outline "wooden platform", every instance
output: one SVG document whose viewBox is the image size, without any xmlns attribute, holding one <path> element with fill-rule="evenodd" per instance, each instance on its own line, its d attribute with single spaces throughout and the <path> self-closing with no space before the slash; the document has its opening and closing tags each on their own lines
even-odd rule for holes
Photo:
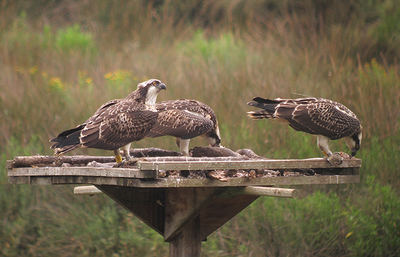
<svg viewBox="0 0 400 257">
<path fill-rule="evenodd" d="M 151 161 L 144 160 L 138 162 L 133 168 L 91 167 L 87 166 L 83 167 L 26 167 L 12 168 L 12 161 L 9 161 L 9 168 L 8 175 L 10 183 L 19 184 L 38 184 L 42 185 L 59 184 L 80 184 L 109 185 L 130 187 L 151 188 L 192 187 L 214 187 L 261 186 L 297 185 L 318 184 L 334 184 L 359 183 L 358 167 L 361 168 L 361 159 L 352 159 L 344 160 L 341 165 L 333 167 L 325 160 L 321 158 L 305 159 L 241 160 L 237 160 L 212 162 L 203 160 L 197 160 L 193 161 L 189 158 L 185 161 L 159 161 L 155 160 Z M 310 169 L 314 170 L 318 173 L 313 176 L 308 176 L 299 174 L 291 176 L 266 176 L 250 178 L 243 178 L 227 177 L 227 181 L 212 180 L 205 177 L 196 178 L 184 177 L 163 177 L 159 174 L 169 170 L 180 171 L 191 171 L 228 170 L 299 170 Z"/>
<path fill-rule="evenodd" d="M 361 160 L 354 158 L 344 160 L 339 166 L 332 166 L 323 158 L 279 160 L 231 158 L 224 158 L 154 157 L 150 158 L 145 157 L 129 168 L 78 166 L 59 167 L 55 164 L 48 163 L 43 167 L 36 163 L 30 163 L 29 167 L 21 167 L 16 159 L 7 162 L 9 183 L 20 184 L 55 185 L 60 184 L 93 184 L 104 193 L 133 213 L 144 222 L 163 236 L 166 241 L 170 242 L 170 256 L 200 256 L 200 249 L 201 241 L 232 218 L 261 195 L 269 195 L 262 192 L 264 187 L 295 185 L 359 183 L 359 169 L 361 165 Z M 210 178 L 210 172 L 227 172 L 223 180 Z M 312 170 L 311 174 L 306 172 Z"/>
</svg>

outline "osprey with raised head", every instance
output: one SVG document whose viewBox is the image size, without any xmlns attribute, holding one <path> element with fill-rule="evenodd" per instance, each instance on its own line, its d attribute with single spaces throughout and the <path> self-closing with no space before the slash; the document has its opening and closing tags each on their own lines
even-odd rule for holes
<svg viewBox="0 0 400 257">
<path fill-rule="evenodd" d="M 156 122 L 158 114 L 155 108 L 155 103 L 159 92 L 167 87 L 158 79 L 151 79 L 138 84 L 137 89 L 124 98 L 112 100 L 104 104 L 86 121 L 75 128 L 67 130 L 61 133 L 56 137 L 50 140 L 54 144 L 50 147 L 55 150 L 55 154 L 62 154 L 81 147 L 86 148 L 94 148 L 114 151 L 117 162 L 121 162 L 122 158 L 120 154 L 120 149 L 122 150 L 126 160 L 131 159 L 129 151 L 131 143 L 139 140 L 145 137 Z"/>
<path fill-rule="evenodd" d="M 328 140 L 334 140 L 342 138 L 346 138 L 346 143 L 351 150 L 351 155 L 354 156 L 360 147 L 362 136 L 362 127 L 359 120 L 354 113 L 342 104 L 326 99 L 309 97 L 311 98 L 283 99 L 278 98 L 273 100 L 257 97 L 247 104 L 263 110 L 248 112 L 248 116 L 254 119 L 274 119 L 286 121 L 295 130 L 317 135 L 317 143 L 322 152 L 329 157 L 333 155 L 329 147 Z"/>
<path fill-rule="evenodd" d="M 177 138 L 177 143 L 182 154 L 189 156 L 189 145 L 190 139 L 202 135 L 207 138 L 210 146 L 220 146 L 221 141 L 217 119 L 213 110 L 207 105 L 201 102 L 194 100 L 183 99 L 179 100 L 173 100 L 161 102 L 156 104 L 156 108 L 158 112 L 157 122 L 152 128 L 148 136 L 151 137 L 157 137 L 169 135 Z"/>
</svg>

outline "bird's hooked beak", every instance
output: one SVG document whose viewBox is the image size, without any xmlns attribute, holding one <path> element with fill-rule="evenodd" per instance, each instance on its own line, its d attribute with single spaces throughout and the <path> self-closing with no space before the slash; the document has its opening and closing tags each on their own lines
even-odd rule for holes
<svg viewBox="0 0 400 257">
<path fill-rule="evenodd" d="M 354 157 L 359 149 L 360 149 L 360 145 L 357 141 L 355 147 L 351 149 L 351 156 Z"/>
<path fill-rule="evenodd" d="M 356 135 L 351 136 L 354 143 L 353 147 L 351 149 L 351 156 L 354 157 L 359 149 L 360 149 L 361 140 L 362 138 L 362 134 L 360 133 Z"/>
<path fill-rule="evenodd" d="M 159 90 L 159 91 L 164 90 L 166 90 L 167 87 L 166 86 L 164 83 L 161 83 L 156 86 Z"/>
<path fill-rule="evenodd" d="M 212 132 L 206 135 L 207 141 L 208 139 L 209 146 L 214 147 L 221 147 L 221 141 L 220 137 L 216 134 Z"/>
</svg>

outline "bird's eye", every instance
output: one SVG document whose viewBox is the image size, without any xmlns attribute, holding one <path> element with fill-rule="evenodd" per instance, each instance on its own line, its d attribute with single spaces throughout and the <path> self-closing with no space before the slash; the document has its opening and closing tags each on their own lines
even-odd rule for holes
<svg viewBox="0 0 400 257">
<path fill-rule="evenodd" d="M 154 86 L 155 86 L 159 83 L 157 81 L 153 81 L 152 84 Z"/>
</svg>

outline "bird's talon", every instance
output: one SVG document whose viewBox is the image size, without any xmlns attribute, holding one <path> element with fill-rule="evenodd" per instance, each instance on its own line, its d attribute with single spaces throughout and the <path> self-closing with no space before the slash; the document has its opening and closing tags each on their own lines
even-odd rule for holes
<svg viewBox="0 0 400 257">
<path fill-rule="evenodd" d="M 122 156 L 121 155 L 117 155 L 116 154 L 115 159 L 118 164 L 122 163 Z"/>
<path fill-rule="evenodd" d="M 137 162 L 139 160 L 132 158 L 128 160 L 124 160 L 120 162 L 115 165 L 114 166 L 114 167 L 119 168 L 129 167 L 134 166 Z"/>
<path fill-rule="evenodd" d="M 138 160 L 134 158 L 130 158 L 130 159 L 125 161 L 125 165 L 127 166 L 131 166 L 136 164 Z"/>
<path fill-rule="evenodd" d="M 326 159 L 330 164 L 334 166 L 338 166 L 338 165 L 342 164 L 342 163 L 344 159 L 339 153 L 335 153 L 333 154 L 328 157 L 326 157 Z"/>
</svg>

